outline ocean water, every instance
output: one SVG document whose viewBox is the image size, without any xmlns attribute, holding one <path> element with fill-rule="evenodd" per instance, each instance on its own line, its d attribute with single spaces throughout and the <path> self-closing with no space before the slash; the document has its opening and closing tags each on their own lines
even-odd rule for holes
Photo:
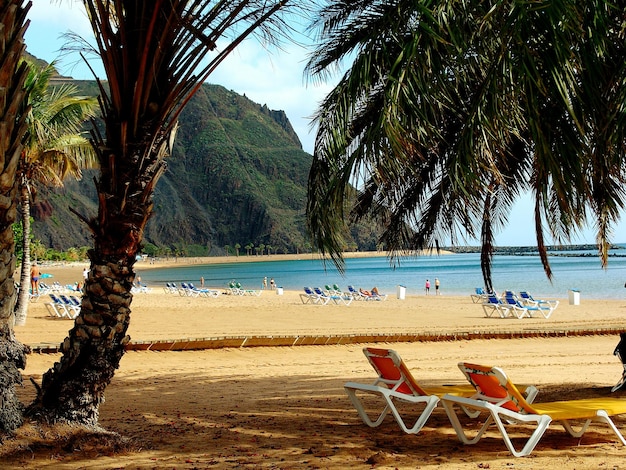
<svg viewBox="0 0 626 470">
<path fill-rule="evenodd" d="M 345 275 L 340 274 L 331 263 L 325 263 L 310 255 L 303 255 L 303 259 L 290 261 L 259 261 L 247 263 L 231 263 L 159 268 L 141 271 L 141 261 L 134 266 L 144 282 L 157 288 L 168 282 L 193 282 L 197 286 L 203 276 L 207 287 L 226 287 L 231 280 L 239 282 L 247 289 L 261 289 L 263 277 L 274 278 L 277 286 L 292 290 L 300 290 L 305 286 L 316 287 L 337 284 L 346 291 L 348 285 L 369 290 L 376 285 L 382 293 L 396 295 L 399 286 L 404 286 L 408 295 L 425 295 L 424 285 L 428 278 L 431 283 L 431 294 L 434 294 L 434 279 L 439 278 L 442 295 L 464 296 L 473 293 L 475 288 L 483 285 L 479 253 L 471 253 L 407 258 L 402 258 L 399 265 L 393 267 L 387 258 L 383 257 L 346 259 Z M 567 300 L 570 289 L 579 291 L 581 298 L 600 299 L 626 299 L 626 250 L 621 250 L 621 256 L 611 256 L 607 268 L 603 270 L 598 256 L 551 256 L 550 261 L 553 272 L 552 282 L 547 279 L 538 256 L 510 256 L 498 255 L 493 258 L 492 275 L 494 288 L 500 292 L 504 290 L 527 290 L 536 298 L 548 297 Z"/>
</svg>

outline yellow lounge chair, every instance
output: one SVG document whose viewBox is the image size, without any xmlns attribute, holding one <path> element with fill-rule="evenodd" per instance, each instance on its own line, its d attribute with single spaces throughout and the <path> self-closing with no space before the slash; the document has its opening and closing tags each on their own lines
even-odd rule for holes
<svg viewBox="0 0 626 470">
<path fill-rule="evenodd" d="M 371 427 L 378 427 L 390 411 L 403 432 L 415 434 L 421 430 L 444 394 L 464 396 L 471 396 L 475 394 L 475 389 L 469 384 L 423 387 L 416 381 L 408 368 L 397 352 L 391 349 L 365 347 L 363 352 L 378 376 L 372 384 L 366 384 L 351 382 L 347 382 L 344 387 L 351 401 L 364 423 Z M 375 419 L 371 419 L 363 403 L 359 397 L 360 392 L 377 395 L 383 399 L 384 407 Z M 396 400 L 415 405 L 419 409 L 423 408 L 415 422 L 407 425 L 396 405 Z M 524 386 L 527 399 L 532 402 L 536 396 L 537 390 L 532 386 Z"/>
<path fill-rule="evenodd" d="M 509 451 L 516 457 L 527 456 L 532 452 L 552 421 L 559 421 L 567 432 L 574 437 L 581 437 L 593 421 L 605 422 L 616 435 L 622 444 L 626 445 L 626 441 L 609 416 L 626 413 L 626 400 L 617 398 L 597 398 L 530 404 L 500 368 L 459 362 L 459 367 L 469 381 L 475 388 L 478 393 L 472 398 L 456 396 L 451 394 L 444 395 L 440 400 L 460 440 L 467 445 L 477 443 L 491 423 L 495 423 L 500 432 Z M 455 404 L 464 410 L 470 409 L 480 413 L 485 412 L 490 414 L 473 439 L 467 436 L 455 410 Z M 521 450 L 515 448 L 507 432 L 505 425 L 512 422 L 533 424 L 535 428 Z M 574 430 L 571 421 L 583 421 L 579 430 Z"/>
</svg>

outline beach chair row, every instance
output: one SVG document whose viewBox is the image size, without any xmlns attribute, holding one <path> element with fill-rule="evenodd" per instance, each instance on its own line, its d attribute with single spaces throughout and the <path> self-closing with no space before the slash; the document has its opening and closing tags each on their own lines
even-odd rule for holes
<svg viewBox="0 0 626 470">
<path fill-rule="evenodd" d="M 492 424 L 496 426 L 508 450 L 516 457 L 527 456 L 533 451 L 552 422 L 559 422 L 571 436 L 577 438 L 573 443 L 577 445 L 592 422 L 605 423 L 622 444 L 626 446 L 626 440 L 610 417 L 626 413 L 626 399 L 603 397 L 542 403 L 535 403 L 538 389 L 531 385 L 515 385 L 501 368 L 461 362 L 458 366 L 468 383 L 464 384 L 427 387 L 418 382 L 395 350 L 368 347 L 362 350 L 378 376 L 371 384 L 348 382 L 343 387 L 363 422 L 372 428 L 381 425 L 388 414 L 392 415 L 396 422 L 405 433 L 418 434 L 438 405 L 442 406 L 459 440 L 465 444 L 475 444 L 483 437 Z M 377 406 L 363 399 L 367 395 L 378 397 Z M 528 427 L 526 436 L 518 437 L 520 425 Z M 512 424 L 516 431 L 515 443 L 508 432 Z M 399 403 L 414 405 L 407 413 L 406 407 L 398 408 Z M 467 429 L 472 429 L 472 436 L 468 435 Z"/>
<path fill-rule="evenodd" d="M 50 316 L 54 318 L 61 318 L 74 319 L 79 315 L 81 307 L 81 300 L 77 297 L 73 295 L 57 294 L 50 293 L 48 296 L 50 301 L 45 304 Z"/>
<path fill-rule="evenodd" d="M 535 299 L 526 291 L 522 291 L 518 294 L 512 291 L 506 291 L 501 295 L 494 293 L 486 294 L 483 292 L 479 294 L 477 287 L 476 294 L 472 294 L 472 299 L 475 296 L 480 296 L 482 300 L 481 304 L 486 317 L 513 318 L 521 319 L 526 318 L 542 317 L 548 320 L 559 305 L 559 300 L 553 300 Z"/>
<path fill-rule="evenodd" d="M 351 285 L 348 285 L 348 293 L 352 295 L 355 300 L 368 301 L 383 301 L 387 299 L 388 295 L 386 294 L 381 294 L 375 286 L 371 291 L 364 290 L 360 288 L 358 290 Z M 334 285 L 335 289 L 338 285 Z"/>
<path fill-rule="evenodd" d="M 246 296 L 260 296 L 263 290 L 257 289 L 246 289 L 242 287 L 241 283 L 233 281 L 231 281 L 228 285 L 227 293 L 231 295 Z"/>
<path fill-rule="evenodd" d="M 362 301 L 373 300 L 382 301 L 387 299 L 387 295 L 378 293 L 377 290 L 372 292 L 359 289 L 355 289 L 352 285 L 348 286 L 348 291 L 343 291 L 336 283 L 332 286 L 326 284 L 324 289 L 317 287 L 304 287 L 304 293 L 299 294 L 303 304 L 314 304 L 325 305 L 329 303 L 348 305 L 353 301 Z"/>
<path fill-rule="evenodd" d="M 56 281 L 50 284 L 40 281 L 38 284 L 38 292 L 33 293 L 32 290 L 29 290 L 30 300 L 36 302 L 40 297 L 44 297 L 51 293 L 56 294 L 61 294 L 78 293 L 81 291 L 77 288 L 77 284 L 73 285 L 69 285 L 63 286 L 58 282 Z"/>
<path fill-rule="evenodd" d="M 181 296 L 192 297 L 203 297 L 214 298 L 219 296 L 220 292 L 217 290 L 205 288 L 198 288 L 192 283 L 181 282 L 180 286 L 173 282 L 167 282 L 164 288 L 165 292 L 171 294 L 177 294 Z"/>
<path fill-rule="evenodd" d="M 144 284 L 140 281 L 136 281 L 131 288 L 131 292 L 134 294 L 143 293 L 149 293 L 152 289 L 145 284 Z"/>
<path fill-rule="evenodd" d="M 300 294 L 301 301 L 305 304 L 328 305 L 326 304 L 332 303 L 338 305 L 342 305 L 349 306 L 354 299 L 351 295 L 343 294 L 344 293 L 338 294 L 334 292 L 327 292 L 318 287 L 310 288 L 312 287 L 304 287 L 304 293 Z"/>
</svg>

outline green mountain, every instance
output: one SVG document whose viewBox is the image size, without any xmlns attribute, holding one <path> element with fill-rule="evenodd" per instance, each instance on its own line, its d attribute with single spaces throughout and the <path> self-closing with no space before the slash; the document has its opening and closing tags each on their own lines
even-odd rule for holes
<svg viewBox="0 0 626 470">
<path fill-rule="evenodd" d="M 206 246 L 212 253 L 219 253 L 226 245 L 243 247 L 248 244 L 272 246 L 274 251 L 289 252 L 302 251 L 308 246 L 304 218 L 306 184 L 311 156 L 302 150 L 301 144 L 284 112 L 271 110 L 220 86 L 208 85 L 203 86 L 182 112 L 172 157 L 168 161 L 168 169 L 156 187 L 154 215 L 146 228 L 144 240 L 159 247 Z M 40 188 L 33 204 L 34 234 L 44 245 L 62 250 L 75 246 L 90 245 L 90 235 L 83 224 L 70 212 L 69 206 L 88 217 L 97 211 L 93 172 L 86 172 L 81 182 L 66 180 L 65 187 L 52 189 Z M 96 93 L 95 82 L 74 81 L 85 95 Z"/>
<path fill-rule="evenodd" d="M 221 86 L 204 84 L 181 113 L 173 154 L 168 160 L 168 168 L 157 184 L 154 197 L 154 212 L 144 232 L 144 244 L 189 254 L 223 254 L 225 248 L 239 246 L 242 254 L 249 245 L 271 247 L 272 252 L 289 253 L 311 250 L 305 226 L 306 185 L 312 156 L 305 152 L 284 111 L 271 110 Z M 88 218 L 97 215 L 97 201 L 94 182 L 97 172 L 85 171 L 81 181 L 66 180 L 63 188 L 36 187 L 31 208 L 33 219 L 33 236 L 46 246 L 58 250 L 92 245 L 90 232 L 69 207 Z M 346 249 L 375 250 L 378 231 L 371 224 L 359 223 L 346 237 Z M 70 77 L 56 75 L 50 85 L 72 82 L 84 96 L 96 96 L 99 91 L 96 81 L 74 80 Z M 46 65 L 44 61 L 26 53 L 26 58 L 40 66 Z"/>
</svg>

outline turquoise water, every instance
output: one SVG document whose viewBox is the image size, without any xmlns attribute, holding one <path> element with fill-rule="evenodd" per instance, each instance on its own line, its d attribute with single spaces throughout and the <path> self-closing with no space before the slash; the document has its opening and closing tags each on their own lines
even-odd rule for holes
<svg viewBox="0 0 626 470">
<path fill-rule="evenodd" d="M 346 274 L 341 275 L 330 262 L 325 265 L 318 259 L 307 258 L 293 261 L 266 261 L 185 266 L 169 268 L 159 268 L 141 271 L 141 261 L 134 266 L 144 282 L 155 287 L 171 282 L 189 281 L 198 285 L 201 277 L 205 278 L 205 286 L 226 287 L 231 280 L 236 280 L 246 288 L 255 289 L 261 288 L 263 277 L 274 278 L 277 286 L 292 290 L 301 290 L 304 286 L 323 287 L 328 284 L 337 284 L 344 290 L 350 285 L 367 289 L 377 286 L 382 293 L 396 295 L 398 285 L 405 286 L 407 295 L 423 295 L 426 278 L 430 280 L 434 292 L 434 278 L 440 279 L 442 295 L 469 295 L 475 288 L 483 285 L 480 264 L 480 255 L 475 253 L 400 259 L 400 265 L 394 268 L 385 257 L 346 259 Z M 546 278 L 538 256 L 498 256 L 494 257 L 492 272 L 493 283 L 496 290 L 530 291 L 533 296 L 567 299 L 569 290 L 579 290 L 581 298 L 604 299 L 621 299 L 626 297 L 626 256 L 610 256 L 608 268 L 604 271 L 597 256 L 581 257 L 571 257 L 551 256 L 550 261 L 554 275 L 552 283 Z"/>
</svg>

